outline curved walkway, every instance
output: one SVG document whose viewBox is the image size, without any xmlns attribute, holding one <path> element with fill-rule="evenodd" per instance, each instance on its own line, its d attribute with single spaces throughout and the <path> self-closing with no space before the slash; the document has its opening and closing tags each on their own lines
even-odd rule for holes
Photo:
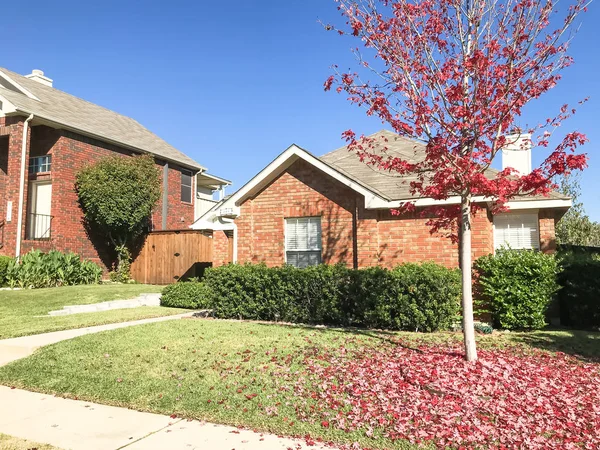
<svg viewBox="0 0 600 450">
<path fill-rule="evenodd" d="M 225 426 L 136 411 L 128 409 L 63 398 L 0 386 L 0 432 L 29 440 L 46 443 L 63 449 L 82 450 L 195 450 L 285 450 L 289 449 L 300 450 L 305 449 L 317 450 L 326 448 L 318 445 L 310 446 L 301 441 Z"/>
<path fill-rule="evenodd" d="M 192 421 L 122 408 L 63 398 L 0 386 L 0 432 L 17 437 L 48 444 L 64 449 L 81 450 L 196 450 L 249 450 L 326 449 L 322 446 L 308 445 L 301 441 L 231 427 L 192 420 Z M 0 366 L 31 355 L 37 348 L 84 335 L 131 326 L 189 317 L 195 314 L 191 312 L 178 315 L 54 332 L 36 335 L 0 340 Z"/>
<path fill-rule="evenodd" d="M 88 334 L 143 324 L 179 319 L 192 316 L 194 312 L 190 312 L 176 315 L 145 319 L 133 321 L 102 325 L 40 334 L 0 340 L 0 366 L 2 366 L 16 360 L 29 356 L 37 349 L 41 347 L 59 342 Z"/>
</svg>

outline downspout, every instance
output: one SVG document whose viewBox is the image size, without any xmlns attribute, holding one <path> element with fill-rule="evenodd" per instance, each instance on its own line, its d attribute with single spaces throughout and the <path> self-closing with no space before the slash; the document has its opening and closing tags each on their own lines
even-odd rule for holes
<svg viewBox="0 0 600 450">
<path fill-rule="evenodd" d="M 35 116 L 31 113 L 28 118 L 25 120 L 23 128 L 22 147 L 21 157 L 20 178 L 19 201 L 18 205 L 17 226 L 17 235 L 15 256 L 18 260 L 20 258 L 22 234 L 23 216 L 24 189 L 25 185 L 25 177 L 26 161 L 25 161 L 27 149 L 27 143 L 29 123 Z"/>
</svg>

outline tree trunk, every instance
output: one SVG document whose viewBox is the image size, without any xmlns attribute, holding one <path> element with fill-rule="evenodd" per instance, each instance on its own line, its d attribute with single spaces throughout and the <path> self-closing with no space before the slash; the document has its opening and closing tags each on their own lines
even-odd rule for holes
<svg viewBox="0 0 600 450">
<path fill-rule="evenodd" d="M 461 199 L 460 247 L 460 255 L 462 278 L 462 319 L 465 351 L 465 356 L 467 361 L 475 361 L 477 358 L 473 312 L 472 281 L 471 224 L 471 199 L 469 195 Z"/>
</svg>

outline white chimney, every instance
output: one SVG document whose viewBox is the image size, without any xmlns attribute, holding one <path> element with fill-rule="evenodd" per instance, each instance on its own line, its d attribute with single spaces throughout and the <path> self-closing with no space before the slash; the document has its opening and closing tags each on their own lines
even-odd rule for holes
<svg viewBox="0 0 600 450">
<path fill-rule="evenodd" d="M 531 153 L 531 134 L 512 134 L 506 136 L 507 143 L 502 150 L 502 168 L 503 170 L 509 167 L 516 169 L 519 175 L 526 175 L 532 172 Z"/>
<path fill-rule="evenodd" d="M 43 71 L 36 69 L 34 70 L 33 70 L 31 74 L 25 76 L 25 77 L 45 85 L 51 87 L 53 86 L 53 80 L 45 76 Z"/>
</svg>

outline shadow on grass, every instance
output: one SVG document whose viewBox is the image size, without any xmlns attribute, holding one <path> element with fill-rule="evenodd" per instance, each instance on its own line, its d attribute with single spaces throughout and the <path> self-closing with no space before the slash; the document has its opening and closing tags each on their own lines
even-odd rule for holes
<svg viewBox="0 0 600 450">
<path fill-rule="evenodd" d="M 509 333 L 501 333 L 483 337 L 478 346 L 485 349 L 490 344 L 501 343 L 507 345 L 522 345 L 541 350 L 553 352 L 562 352 L 585 362 L 600 363 L 600 332 L 562 329 L 558 330 L 549 329 L 540 331 Z M 331 333 L 339 333 L 374 339 L 389 345 L 398 346 L 417 352 L 424 353 L 418 347 L 422 345 L 435 345 L 453 343 L 462 343 L 461 333 L 446 332 L 430 333 L 414 333 L 358 328 L 325 327 L 306 324 L 285 324 L 274 322 L 263 322 L 258 324 L 263 326 L 284 325 L 292 328 Z"/>
<path fill-rule="evenodd" d="M 540 331 L 527 333 L 519 333 L 512 337 L 510 341 L 519 342 L 531 347 L 553 352 L 561 352 L 575 357 L 583 361 L 598 363 L 600 362 L 600 332 L 576 330 L 544 330 Z"/>
<path fill-rule="evenodd" d="M 318 332 L 337 333 L 359 337 L 369 338 L 378 340 L 383 343 L 394 346 L 398 346 L 420 353 L 425 353 L 417 347 L 421 344 L 432 344 L 447 343 L 453 333 L 418 333 L 384 330 L 366 329 L 368 328 L 330 326 L 303 324 L 299 324 L 276 322 L 256 322 L 261 326 L 284 326 L 296 329 L 308 330 Z"/>
</svg>

